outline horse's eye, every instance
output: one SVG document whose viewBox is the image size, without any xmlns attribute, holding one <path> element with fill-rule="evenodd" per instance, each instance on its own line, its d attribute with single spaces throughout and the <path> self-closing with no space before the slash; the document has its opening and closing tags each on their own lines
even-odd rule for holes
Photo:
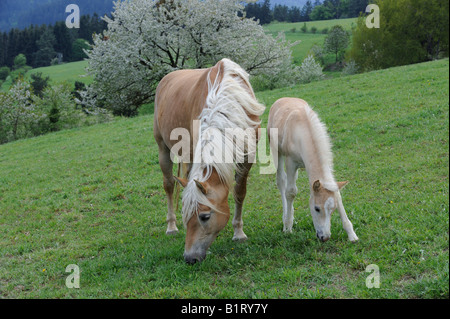
<svg viewBox="0 0 450 319">
<path fill-rule="evenodd" d="M 318 206 L 314 206 L 315 211 L 318 213 L 320 213 L 320 208 Z"/>
<path fill-rule="evenodd" d="M 211 216 L 211 214 L 209 213 L 201 213 L 203 214 L 199 214 L 199 219 L 203 222 L 205 222 L 209 220 Z"/>
</svg>

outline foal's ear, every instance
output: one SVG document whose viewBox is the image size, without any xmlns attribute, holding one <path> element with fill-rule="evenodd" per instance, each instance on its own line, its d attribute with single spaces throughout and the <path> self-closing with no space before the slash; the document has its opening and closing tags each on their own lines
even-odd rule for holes
<svg viewBox="0 0 450 319">
<path fill-rule="evenodd" d="M 317 180 L 313 183 L 313 186 L 312 187 L 315 192 L 319 192 L 320 188 L 322 187 L 320 182 L 321 181 Z"/>
<path fill-rule="evenodd" d="M 337 182 L 337 183 L 339 190 L 340 190 L 346 186 L 349 182 L 350 181 L 346 181 L 342 182 Z"/>
<path fill-rule="evenodd" d="M 196 185 L 205 196 L 207 193 L 207 188 L 206 183 L 203 182 L 203 183 L 199 181 L 194 179 L 194 181 L 196 184 Z"/>
<path fill-rule="evenodd" d="M 186 187 L 188 183 L 188 180 L 183 178 L 178 178 L 180 177 L 173 176 L 174 178 L 182 187 Z"/>
</svg>

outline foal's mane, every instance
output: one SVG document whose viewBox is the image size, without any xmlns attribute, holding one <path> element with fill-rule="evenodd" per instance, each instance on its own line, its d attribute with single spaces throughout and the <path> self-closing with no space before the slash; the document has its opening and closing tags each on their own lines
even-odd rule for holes
<svg viewBox="0 0 450 319">
<path fill-rule="evenodd" d="M 206 99 L 206 105 L 199 117 L 200 122 L 199 133 L 199 138 L 194 150 L 193 165 L 189 175 L 189 181 L 184 190 L 183 199 L 183 221 L 185 226 L 197 209 L 199 203 L 214 208 L 198 188 L 193 180 L 195 179 L 201 182 L 207 181 L 215 170 L 224 185 L 230 188 L 233 181 L 234 172 L 238 167 L 235 162 L 243 162 L 245 156 L 249 155 L 248 150 L 243 143 L 238 143 L 246 137 L 241 135 L 234 136 L 237 142 L 234 143 L 233 137 L 225 133 L 225 129 L 240 129 L 245 130 L 252 127 L 252 133 L 261 122 L 252 120 L 250 116 L 261 116 L 266 107 L 259 103 L 252 93 L 251 86 L 248 79 L 249 75 L 237 64 L 228 59 L 222 59 L 223 73 L 220 81 L 220 68 L 213 83 L 210 78 L 211 69 L 207 75 L 208 93 Z M 222 149 L 224 154 L 233 154 L 234 161 L 230 163 L 224 160 L 218 161 L 212 157 L 209 150 L 205 148 L 206 144 L 215 149 Z"/>
<path fill-rule="evenodd" d="M 324 176 L 324 180 L 321 182 L 325 188 L 331 191 L 337 191 L 338 188 L 333 175 L 333 159 L 332 146 L 330 138 L 325 125 L 319 118 L 317 114 L 312 109 L 308 104 L 305 108 L 305 110 L 309 124 L 312 141 L 317 152 L 317 157 L 322 169 Z"/>
</svg>

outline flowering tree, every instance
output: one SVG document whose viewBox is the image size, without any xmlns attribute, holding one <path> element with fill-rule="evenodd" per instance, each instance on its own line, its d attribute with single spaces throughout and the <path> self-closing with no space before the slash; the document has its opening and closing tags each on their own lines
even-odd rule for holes
<svg viewBox="0 0 450 319">
<path fill-rule="evenodd" d="M 46 116 L 39 111 L 32 99 L 31 85 L 20 78 L 11 88 L 8 93 L 0 93 L 0 144 L 18 139 L 24 137 L 31 136 L 30 127 L 38 122 Z"/>
<path fill-rule="evenodd" d="M 164 75 L 176 69 L 209 67 L 224 57 L 230 58 L 239 64 L 252 75 L 264 74 L 269 76 L 276 75 L 289 69 L 291 65 L 291 46 L 281 34 L 276 38 L 266 34 L 258 22 L 245 17 L 241 2 L 234 0 L 146 0 L 119 1 L 115 5 L 115 10 L 112 14 L 112 18 L 104 17 L 109 27 L 102 35 L 95 35 L 92 50 L 86 52 L 89 58 L 88 73 L 94 77 L 94 82 L 82 96 L 82 103 L 88 106 L 101 103 L 118 114 L 129 116 L 135 115 L 138 107 L 154 98 L 156 86 Z"/>
<path fill-rule="evenodd" d="M 308 83 L 317 80 L 323 79 L 324 75 L 323 74 L 321 65 L 317 62 L 315 60 L 313 56 L 314 55 L 308 55 L 303 61 L 299 69 L 299 79 L 300 83 Z"/>
</svg>

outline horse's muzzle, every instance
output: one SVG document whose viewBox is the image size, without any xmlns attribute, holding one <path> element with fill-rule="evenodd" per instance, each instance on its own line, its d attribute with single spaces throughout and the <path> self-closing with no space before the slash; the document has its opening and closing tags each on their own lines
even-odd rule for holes
<svg viewBox="0 0 450 319">
<path fill-rule="evenodd" d="M 325 242 L 329 240 L 330 238 L 330 236 L 323 235 L 322 233 L 316 232 L 316 235 L 318 239 L 322 242 Z"/>
<path fill-rule="evenodd" d="M 195 264 L 196 262 L 200 262 L 204 260 L 206 256 L 206 252 L 203 254 L 188 254 L 184 253 L 184 258 L 186 262 L 186 263 L 191 264 Z"/>
</svg>

